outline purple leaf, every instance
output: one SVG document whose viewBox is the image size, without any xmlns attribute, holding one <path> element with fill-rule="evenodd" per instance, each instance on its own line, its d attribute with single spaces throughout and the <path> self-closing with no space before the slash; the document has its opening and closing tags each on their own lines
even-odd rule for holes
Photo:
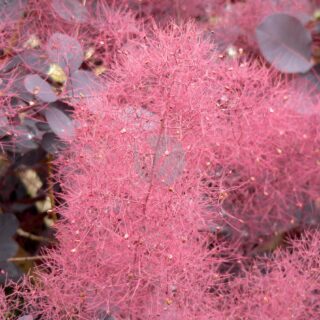
<svg viewBox="0 0 320 320">
<path fill-rule="evenodd" d="M 18 267 L 18 266 L 11 262 L 0 262 L 0 271 L 1 269 L 0 276 L 0 284 L 4 285 L 6 284 L 8 279 L 12 280 L 12 281 L 16 282 L 21 278 L 23 274 L 21 271 Z"/>
<path fill-rule="evenodd" d="M 13 256 L 16 254 L 18 247 L 17 243 L 12 238 L 16 231 L 19 226 L 19 223 L 17 219 L 13 214 L 6 213 L 4 214 L 0 214 L 0 261 L 4 261 Z"/>
<path fill-rule="evenodd" d="M 32 94 L 38 99 L 48 103 L 56 101 L 58 98 L 56 94 L 54 92 L 49 84 L 38 75 L 34 74 L 35 75 L 27 75 L 24 80 L 24 84 L 27 91 Z"/>
<path fill-rule="evenodd" d="M 97 102 L 94 98 L 98 98 L 103 92 L 104 88 L 99 78 L 95 76 L 92 72 L 83 70 L 78 70 L 73 73 L 69 79 L 67 86 L 67 95 L 69 98 L 71 103 L 75 104 L 80 101 L 86 105 L 88 109 L 90 109 L 93 113 L 97 113 L 99 109 Z"/>
<path fill-rule="evenodd" d="M 281 72 L 289 73 L 306 72 L 312 68 L 313 64 L 311 61 L 311 42 L 312 40 L 310 32 L 306 29 L 298 18 L 287 14 L 277 13 L 266 17 L 256 29 L 256 35 L 259 47 L 265 59 Z"/>
<path fill-rule="evenodd" d="M 14 146 L 18 152 L 23 153 L 33 150 L 38 148 L 38 144 L 33 141 L 36 135 L 36 132 L 32 131 L 30 127 L 23 125 L 17 125 L 19 126 L 15 126 L 15 131 Z"/>
<path fill-rule="evenodd" d="M 5 73 L 10 71 L 17 67 L 21 62 L 21 57 L 17 55 L 16 55 L 11 58 L 2 66 L 0 71 Z"/>
<path fill-rule="evenodd" d="M 68 96 L 71 97 L 78 99 L 95 95 L 97 92 L 101 90 L 101 84 L 98 79 L 92 72 L 83 70 L 78 70 L 73 73 L 72 74 L 69 80 L 70 80 L 68 84 Z"/>
<path fill-rule="evenodd" d="M 66 146 L 66 144 L 58 138 L 58 136 L 52 132 L 48 132 L 43 135 L 43 138 L 41 142 L 41 147 L 46 151 L 49 153 L 54 154 L 58 153 L 61 150 Z"/>
<path fill-rule="evenodd" d="M 320 99 L 320 86 L 319 67 L 315 67 L 308 72 L 302 75 L 297 75 L 290 81 L 288 86 L 289 94 L 289 98 L 286 105 L 293 110 L 298 113 L 305 115 L 311 115 L 320 113 L 319 103 Z"/>
<path fill-rule="evenodd" d="M 71 73 L 77 70 L 81 65 L 83 61 L 84 57 L 84 53 L 82 48 L 79 42 L 74 38 L 64 34 L 60 33 L 54 33 L 50 38 L 47 45 L 47 52 L 51 62 L 57 63 L 59 65 L 65 70 L 67 70 Z"/>
<path fill-rule="evenodd" d="M 33 71 L 43 74 L 47 74 L 48 70 L 49 70 L 50 66 L 48 59 L 48 58 L 45 52 L 39 50 L 29 49 L 31 50 L 26 50 L 19 56 L 27 68 Z"/>
<path fill-rule="evenodd" d="M 9 124 L 8 120 L 6 116 L 3 111 L 0 110 L 0 128 L 4 128 L 8 126 Z"/>
<path fill-rule="evenodd" d="M 119 110 L 117 108 L 116 112 L 119 118 L 123 123 L 124 127 L 128 132 L 137 131 L 153 131 L 157 130 L 160 126 L 160 120 L 159 116 L 143 108 L 136 108 L 129 106 Z"/>
<path fill-rule="evenodd" d="M 143 150 L 139 153 L 136 145 L 134 148 L 134 163 L 136 172 L 149 181 L 153 177 L 169 186 L 173 184 L 182 173 L 185 166 L 185 153 L 181 144 L 177 139 L 164 135 L 159 137 L 155 135 L 148 136 L 147 142 L 148 146 L 142 146 Z"/>
<path fill-rule="evenodd" d="M 2 23 L 14 22 L 20 19 L 23 15 L 26 6 L 28 1 L 26 0 L 0 0 L 0 18 Z"/>
<path fill-rule="evenodd" d="M 180 142 L 175 138 L 163 135 L 159 138 L 155 136 L 150 137 L 149 142 L 156 150 L 155 157 L 155 162 L 156 174 L 157 178 L 168 185 L 172 185 L 177 178 L 182 174 L 185 164 L 185 154 L 182 146 Z"/>
<path fill-rule="evenodd" d="M 50 127 L 55 134 L 62 139 L 70 139 L 74 136 L 75 132 L 74 123 L 65 113 L 57 108 L 53 107 L 52 107 L 45 109 L 45 116 L 47 120 Z"/>
<path fill-rule="evenodd" d="M 299 13 L 295 13 L 294 16 L 305 26 L 312 20 L 312 16 L 311 16 L 305 12 L 297 12 Z"/>
<path fill-rule="evenodd" d="M 9 94 L 18 99 L 19 97 L 19 100 L 22 99 L 22 101 L 25 101 L 29 103 L 32 101 L 33 101 L 33 95 L 26 90 L 24 83 L 24 79 L 26 75 L 19 75 L 18 77 L 13 80 L 15 80 L 13 84 L 10 88 L 9 90 Z"/>
<path fill-rule="evenodd" d="M 25 316 L 20 317 L 16 320 L 33 320 L 33 316 L 29 315 L 25 315 Z"/>
<path fill-rule="evenodd" d="M 87 21 L 89 16 L 89 14 L 85 6 L 84 6 L 77 0 L 53 0 L 52 2 L 52 6 L 54 10 L 59 16 L 59 17 L 68 22 L 73 23 L 77 22 L 79 23 L 83 23 Z"/>
<path fill-rule="evenodd" d="M 19 227 L 19 223 L 17 219 L 14 214 L 9 213 L 5 213 L 7 214 L 0 214 L 0 231 L 1 229 L 0 235 L 0 239 L 2 240 L 8 238 L 12 238 L 15 233 L 16 233 L 16 229 Z M 1 244 L 1 240 L 0 242 Z"/>
</svg>

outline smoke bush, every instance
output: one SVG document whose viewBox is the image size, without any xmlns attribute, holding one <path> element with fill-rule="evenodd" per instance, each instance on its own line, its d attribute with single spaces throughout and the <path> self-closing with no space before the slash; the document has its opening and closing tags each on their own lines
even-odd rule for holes
<svg viewBox="0 0 320 320">
<path fill-rule="evenodd" d="M 313 226 L 319 223 L 319 160 L 320 104 L 316 101 L 311 112 L 302 112 L 294 103 L 296 96 L 278 75 L 254 61 L 243 63 L 221 59 L 217 51 L 191 23 L 179 27 L 171 23 L 163 30 L 156 28 L 146 36 L 129 12 L 125 14 L 98 2 L 93 20 L 76 28 L 65 21 L 56 32 L 65 27 L 69 34 L 79 33 L 79 40 L 90 36 L 104 64 L 110 67 L 107 78 L 94 99 L 81 99 L 74 104 L 77 127 L 74 139 L 56 162 L 55 180 L 61 184 L 63 204 L 58 208 L 61 219 L 56 226 L 58 246 L 45 251 L 44 263 L 6 300 L 2 291 L 0 298 L 1 316 L 13 319 L 18 316 L 46 320 L 83 319 L 133 320 L 156 319 L 166 320 L 195 319 L 295 319 L 316 318 L 319 308 L 314 297 L 318 294 L 319 278 L 319 232 L 294 241 L 290 250 L 278 252 L 261 270 L 260 262 L 253 262 L 250 269 L 243 253 L 251 250 L 250 245 L 298 227 Z M 258 13 L 243 26 L 249 30 L 259 16 L 271 7 L 258 7 L 250 0 L 247 10 Z M 157 9 L 157 4 L 146 2 L 152 11 Z M 241 10 L 241 18 L 248 19 Z M 21 314 L 12 314 L 12 308 Z"/>
<path fill-rule="evenodd" d="M 245 239 L 282 231 L 298 224 L 316 224 L 317 210 L 314 203 L 319 193 L 319 184 L 317 155 L 319 151 L 317 146 L 319 125 L 319 116 L 312 114 L 303 114 L 292 108 L 287 88 L 272 76 L 267 69 L 253 64 L 249 65 L 220 61 L 216 54 L 212 53 L 208 43 L 202 43 L 195 39 L 193 44 L 186 34 L 177 41 L 175 37 L 160 32 L 159 39 L 155 43 L 151 40 L 146 46 L 128 58 L 126 65 L 115 76 L 118 81 L 109 91 L 109 97 L 116 103 L 120 101 L 124 108 L 143 108 L 157 116 L 160 121 L 165 114 L 165 132 L 176 138 L 187 147 L 187 155 L 193 169 L 198 165 L 196 172 L 200 182 L 197 188 L 203 189 L 201 199 L 207 217 L 212 216 L 215 224 L 218 220 L 238 231 Z M 192 170 L 186 165 L 186 172 Z M 319 111 L 319 103 L 314 107 Z"/>
<path fill-rule="evenodd" d="M 266 68 L 252 64 L 227 63 L 219 58 L 209 43 L 203 40 L 191 24 L 180 28 L 173 25 L 164 31 L 157 30 L 143 43 L 129 52 L 126 59 L 112 70 L 107 92 L 98 99 L 91 100 L 94 106 L 78 105 L 76 111 L 78 130 L 74 141 L 58 162 L 59 172 L 56 176 L 64 188 L 62 196 L 67 205 L 60 207 L 59 211 L 63 218 L 57 225 L 58 248 L 47 251 L 48 257 L 42 269 L 38 270 L 35 285 L 20 294 L 25 301 L 26 313 L 46 319 L 219 319 L 220 312 L 216 305 L 228 275 L 220 273 L 222 266 L 229 261 L 238 259 L 241 266 L 241 252 L 237 253 L 236 239 L 245 240 L 290 228 L 293 224 L 313 221 L 315 212 L 306 210 L 297 216 L 295 211 L 312 202 L 319 193 L 318 163 L 319 119 L 297 113 L 286 105 L 286 88 Z M 218 232 L 229 225 L 234 242 L 230 244 L 217 241 Z M 284 286 L 283 274 L 280 270 L 274 273 L 279 278 L 273 282 Z M 250 287 L 254 273 L 249 273 L 243 281 Z M 306 286 L 310 278 L 301 276 L 301 283 Z M 246 307 L 240 303 L 233 308 L 241 310 Z"/>
</svg>

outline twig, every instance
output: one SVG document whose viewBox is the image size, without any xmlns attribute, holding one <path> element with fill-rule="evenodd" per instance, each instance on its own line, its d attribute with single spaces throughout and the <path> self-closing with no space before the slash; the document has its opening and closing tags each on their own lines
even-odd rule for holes
<svg viewBox="0 0 320 320">
<path fill-rule="evenodd" d="M 16 232 L 17 234 L 18 235 L 22 237 L 36 241 L 43 242 L 47 242 L 51 243 L 55 242 L 54 239 L 52 239 L 45 237 L 40 236 L 32 234 L 32 233 L 27 232 L 20 228 L 18 228 Z"/>
<path fill-rule="evenodd" d="M 28 256 L 26 257 L 15 257 L 7 259 L 8 262 L 24 262 L 29 261 L 42 260 L 48 258 L 48 256 Z"/>
</svg>

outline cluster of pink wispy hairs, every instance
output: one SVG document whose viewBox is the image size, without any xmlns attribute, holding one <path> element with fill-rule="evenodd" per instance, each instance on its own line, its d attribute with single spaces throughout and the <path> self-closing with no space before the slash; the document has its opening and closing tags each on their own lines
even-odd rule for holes
<svg viewBox="0 0 320 320">
<path fill-rule="evenodd" d="M 108 68 L 104 91 L 94 98 L 80 100 L 74 104 L 77 133 L 67 150 L 57 159 L 55 179 L 62 185 L 65 204 L 57 209 L 63 218 L 56 224 L 58 246 L 47 251 L 42 266 L 12 289 L 10 294 L 1 293 L 0 306 L 1 319 L 42 320 L 86 319 L 101 320 L 215 320 L 320 319 L 320 234 L 317 228 L 320 219 L 320 103 L 314 101 L 308 108 L 301 107 L 301 94 L 292 90 L 285 80 L 260 62 L 230 60 L 221 56 L 214 41 L 208 40 L 194 23 L 170 23 L 165 27 L 157 27 L 147 15 L 169 6 L 173 17 L 192 16 L 193 8 L 205 2 L 188 0 L 178 15 L 179 1 L 174 8 L 172 1 L 128 1 L 132 9 L 139 11 L 141 19 L 148 19 L 145 25 L 134 19 L 134 13 L 114 9 L 100 3 L 99 18 L 101 32 L 90 40 L 105 46 L 102 57 Z M 305 225 L 308 230 L 266 256 L 259 256 L 252 245 Z M 272 1 L 248 1 L 244 15 L 238 17 L 244 27 L 250 26 L 253 13 L 272 12 Z M 31 22 L 49 24 L 40 30 L 44 36 L 60 26 L 46 20 L 46 0 L 44 6 L 33 4 L 43 19 Z M 89 41 L 90 29 L 67 29 L 71 35 Z M 218 1 L 211 1 L 212 8 L 218 9 Z M 20 310 L 20 316 L 15 316 L 13 310 Z M 284 7 L 289 1 L 279 1 Z M 308 1 L 296 1 L 299 6 Z"/>
</svg>

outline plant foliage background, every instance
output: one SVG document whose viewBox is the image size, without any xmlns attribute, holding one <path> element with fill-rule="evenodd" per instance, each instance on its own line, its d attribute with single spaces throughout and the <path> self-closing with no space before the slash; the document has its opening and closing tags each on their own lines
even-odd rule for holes
<svg viewBox="0 0 320 320">
<path fill-rule="evenodd" d="M 320 319 L 320 232 L 320 191 L 319 2 L 310 0 L 248 0 L 244 1 L 212 0 L 146 0 L 92 1 L 64 0 L 54 1 L 13 0 L 0 2 L 0 225 L 0 319 L 34 320 L 93 319 L 99 320 L 262 319 Z"/>
</svg>

